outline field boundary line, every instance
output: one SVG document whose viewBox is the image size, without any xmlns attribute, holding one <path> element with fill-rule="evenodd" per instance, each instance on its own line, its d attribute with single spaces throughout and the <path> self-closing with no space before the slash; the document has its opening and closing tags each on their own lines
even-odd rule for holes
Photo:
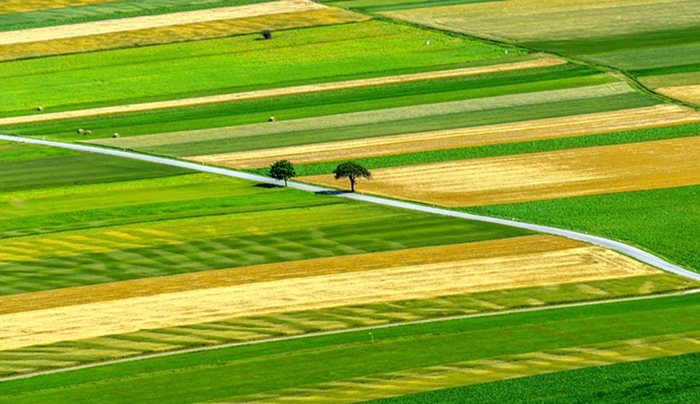
<svg viewBox="0 0 700 404">
<path fill-rule="evenodd" d="M 469 67 L 456 69 L 370 78 L 312 84 L 215 95 L 180 99 L 131 104 L 96 108 L 0 118 L 0 126 L 41 122 L 56 120 L 148 111 L 153 110 L 202 105 L 299 94 L 366 87 L 434 79 L 449 78 L 543 67 L 553 66 L 568 63 L 564 60 L 552 57 L 542 57 L 532 60 L 475 67 Z"/>
<path fill-rule="evenodd" d="M 126 358 L 93 363 L 14 376 L 0 378 L 0 383 L 80 370 L 165 357 L 239 347 L 309 338 L 342 334 L 356 332 L 369 331 L 423 324 L 427 324 L 475 318 L 482 318 L 524 313 L 570 308 L 648 300 L 690 295 L 700 293 L 700 288 L 694 288 L 680 291 L 658 294 L 579 302 L 511 309 L 499 311 L 433 318 L 403 322 L 358 327 L 318 332 L 248 341 L 230 343 L 141 355 Z"/>
</svg>

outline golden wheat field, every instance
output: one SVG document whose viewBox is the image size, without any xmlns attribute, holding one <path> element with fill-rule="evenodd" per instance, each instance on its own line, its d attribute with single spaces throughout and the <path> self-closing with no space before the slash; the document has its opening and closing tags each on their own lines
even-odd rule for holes
<svg viewBox="0 0 700 404">
<path fill-rule="evenodd" d="M 108 20 L 49 27 L 0 32 L 0 45 L 8 45 L 80 37 L 171 26 L 207 22 L 294 12 L 315 10 L 326 7 L 307 0 L 278 0 L 265 3 L 181 12 L 167 14 Z"/>
<path fill-rule="evenodd" d="M 689 103 L 700 104 L 700 85 L 689 85 L 687 86 L 683 86 L 663 87 L 655 89 L 656 92 L 663 94 L 669 97 L 673 98 Z"/>
<path fill-rule="evenodd" d="M 0 45 L 0 61 L 5 61 L 23 58 L 86 52 L 146 45 L 164 44 L 176 42 L 219 38 L 234 35 L 255 33 L 265 29 L 278 30 L 305 27 L 328 25 L 367 20 L 365 16 L 337 8 L 326 7 L 307 11 L 290 12 L 231 19 L 174 25 L 157 28 L 139 29 L 121 32 L 33 42 Z"/>
<path fill-rule="evenodd" d="M 187 159 L 203 163 L 244 169 L 266 167 L 280 159 L 287 159 L 297 164 L 301 164 L 376 156 L 410 153 L 434 150 L 528 141 L 560 137 L 568 137 L 625 130 L 648 128 L 700 121 L 700 114 L 691 109 L 669 104 L 624 110 L 535 120 L 503 124 L 499 124 L 380 137 L 259 150 L 188 157 Z"/>
<path fill-rule="evenodd" d="M 700 153 L 700 137 L 686 138 L 619 145 L 575 149 L 553 152 L 527 154 L 374 170 L 372 180 L 360 182 L 358 190 L 445 206 L 471 206 L 510 203 L 629 191 L 675 187 L 700 184 L 700 172 L 696 160 L 688 157 Z M 328 176 L 302 177 L 302 181 L 336 187 L 346 185 Z"/>
<path fill-rule="evenodd" d="M 601 248 L 551 236 L 527 236 L 512 240 L 498 240 L 404 251 L 403 253 L 376 253 L 355 257 L 350 265 L 346 257 L 337 257 L 243 268 L 229 272 L 230 280 L 219 272 L 213 276 L 202 275 L 198 283 L 192 283 L 189 275 L 162 280 L 158 278 L 146 280 L 147 286 L 138 286 L 145 292 L 133 293 L 133 283 L 124 283 L 124 297 L 119 294 L 119 288 L 100 286 L 76 288 L 74 294 L 99 296 L 103 289 L 109 294 L 105 299 L 67 305 L 64 300 L 70 293 L 57 292 L 53 295 L 26 295 L 27 301 L 34 301 L 34 308 L 0 315 L 0 347 L 4 350 L 36 345 L 176 326 L 267 314 L 387 301 L 429 298 L 439 296 L 524 287 L 553 285 L 654 274 L 656 270 L 631 259 Z M 3 298 L 3 304 L 22 305 L 23 295 Z M 247 273 L 259 273 L 258 277 L 248 278 Z M 48 299 L 59 303 L 37 303 Z"/>
</svg>

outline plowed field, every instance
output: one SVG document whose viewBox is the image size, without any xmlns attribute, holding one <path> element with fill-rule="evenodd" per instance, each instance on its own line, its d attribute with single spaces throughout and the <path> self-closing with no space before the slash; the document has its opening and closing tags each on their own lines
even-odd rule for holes
<svg viewBox="0 0 700 404">
<path fill-rule="evenodd" d="M 601 248 L 547 236 L 532 236 L 508 241 L 493 241 L 406 251 L 400 258 L 395 254 L 369 254 L 348 264 L 345 257 L 244 268 L 232 274 L 234 280 L 219 282 L 213 278 L 193 286 L 187 276 L 166 280 L 164 286 L 158 278 L 144 281 L 163 293 L 152 295 L 148 292 L 135 296 L 125 286 L 125 298 L 119 298 L 118 289 L 108 300 L 12 313 L 0 315 L 0 348 L 7 349 L 130 332 L 142 329 L 153 329 L 215 321 L 239 317 L 385 301 L 427 298 L 443 295 L 525 287 L 553 285 L 652 274 L 655 270 L 640 263 Z M 246 274 L 255 273 L 260 269 L 267 270 L 257 279 L 249 279 Z M 302 276 L 287 278 L 287 270 Z M 98 294 L 103 286 L 96 286 L 94 292 Z M 300 272 L 310 270 L 310 276 Z M 403 264 L 404 256 L 409 264 Z"/>
<path fill-rule="evenodd" d="M 287 159 L 298 164 L 417 152 L 434 150 L 526 141 L 558 137 L 581 136 L 591 134 L 670 125 L 700 121 L 700 114 L 690 109 L 669 104 L 626 110 L 561 117 L 513 123 L 426 132 L 420 133 L 335 142 L 243 152 L 196 156 L 187 159 L 203 163 L 238 168 L 254 168 L 265 167 L 281 159 Z"/>
<path fill-rule="evenodd" d="M 563 198 L 577 196 L 673 187 L 700 184 L 700 173 L 696 159 L 687 157 L 700 154 L 700 137 L 687 138 L 609 146 L 461 161 L 375 170 L 372 180 L 359 183 L 359 190 L 446 206 L 473 206 Z M 308 182 L 332 186 L 345 186 L 330 176 L 314 176 L 303 178 Z"/>
</svg>

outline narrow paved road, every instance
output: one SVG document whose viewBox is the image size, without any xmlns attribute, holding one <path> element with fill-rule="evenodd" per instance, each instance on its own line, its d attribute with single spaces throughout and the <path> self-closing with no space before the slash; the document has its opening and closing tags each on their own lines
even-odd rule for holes
<svg viewBox="0 0 700 404">
<path fill-rule="evenodd" d="M 618 252 L 665 271 L 677 274 L 693 280 L 700 280 L 700 273 L 696 273 L 681 267 L 640 249 L 620 242 L 600 237 L 563 229 L 509 220 L 477 215 L 384 198 L 334 190 L 306 184 L 290 181 L 288 187 L 309 192 L 333 194 L 342 197 L 366 202 L 464 219 L 493 223 L 535 231 L 564 237 L 600 246 Z M 4 135 L 0 135 L 0 140 L 36 144 L 109 155 L 140 160 L 237 178 L 268 184 L 280 185 L 283 183 L 272 178 L 224 168 L 213 167 L 195 163 L 137 153 L 77 144 L 58 142 Z"/>
</svg>

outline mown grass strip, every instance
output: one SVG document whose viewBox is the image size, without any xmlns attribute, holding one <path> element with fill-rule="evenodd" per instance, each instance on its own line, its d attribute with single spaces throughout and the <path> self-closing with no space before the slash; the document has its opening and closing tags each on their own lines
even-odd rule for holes
<svg viewBox="0 0 700 404">
<path fill-rule="evenodd" d="M 444 149 L 432 151 L 355 159 L 358 163 L 373 168 L 397 167 L 465 159 L 471 159 L 562 150 L 599 146 L 614 145 L 677 138 L 696 136 L 700 134 L 700 123 L 691 123 L 687 124 L 590 135 L 501 144 L 452 149 Z M 294 165 L 298 176 L 330 174 L 340 161 L 320 163 Z M 266 175 L 267 169 L 249 170 L 259 174 Z"/>
<path fill-rule="evenodd" d="M 283 313 L 259 317 L 232 319 L 227 321 L 158 329 L 156 334 L 140 332 L 38 346 L 0 352 L 0 377 L 65 367 L 151 353 L 227 343 L 260 340 L 274 337 L 404 322 L 444 317 L 486 313 L 505 310 L 566 303 L 670 292 L 697 286 L 694 282 L 668 274 L 653 275 L 579 283 L 568 283 L 546 287 L 520 288 L 460 295 L 449 295 L 431 299 L 408 300 L 328 308 L 319 310 Z M 170 334 L 174 336 L 198 336 L 199 340 L 193 339 L 166 337 Z M 46 362 L 34 363 L 37 357 L 42 358 Z"/>
<path fill-rule="evenodd" d="M 34 136 L 58 137 L 69 140 L 77 140 L 81 137 L 75 132 L 80 127 L 93 129 L 93 137 L 106 138 L 118 131 L 124 137 L 137 135 L 209 128 L 217 128 L 235 125 L 266 122 L 272 115 L 279 121 L 328 115 L 440 102 L 455 101 L 470 98 L 479 98 L 532 91 L 544 91 L 562 88 L 610 83 L 613 79 L 595 71 L 572 65 L 562 65 L 548 68 L 499 73 L 473 77 L 418 81 L 405 83 L 293 95 L 216 104 L 203 105 L 134 113 L 61 120 L 3 127 L 3 132 Z"/>
<path fill-rule="evenodd" d="M 699 235 L 700 223 L 698 219 L 700 215 L 700 187 L 696 186 L 684 187 L 581 197 L 508 205 L 500 205 L 468 208 L 469 212 L 534 221 L 538 223 L 588 232 L 638 245 L 695 271 L 700 271 L 700 246 L 697 242 Z"/>
<path fill-rule="evenodd" d="M 99 396 L 104 403 L 132 402 L 137 397 L 142 401 L 167 403 L 176 402 L 197 402 L 235 397 L 328 382 L 345 380 L 378 373 L 385 373 L 473 360 L 546 351 L 641 338 L 653 338 L 667 335 L 696 332 L 700 324 L 696 314 L 700 301 L 697 295 L 573 308 L 382 329 L 373 331 L 374 344 L 365 331 L 255 345 L 113 365 L 2 383 L 0 387 L 0 402 L 24 403 L 47 402 L 81 402 Z M 176 380 L 179 389 L 171 388 Z"/>
<path fill-rule="evenodd" d="M 400 115 L 375 122 L 342 124 L 342 116 L 337 117 L 341 122 L 335 126 L 323 128 L 274 133 L 268 136 L 239 136 L 223 139 L 140 148 L 139 151 L 180 157 L 190 155 L 194 152 L 205 155 L 228 152 L 244 151 L 346 140 L 468 127 L 548 118 L 641 107 L 654 105 L 656 102 L 636 93 L 621 94 L 579 99 L 567 99 L 560 101 L 527 103 L 528 95 L 509 97 L 512 105 L 498 107 L 498 98 L 484 100 L 485 109 L 478 108 L 482 105 L 478 100 L 473 101 L 455 102 L 452 108 L 457 110 L 442 112 L 438 109 L 429 115 L 422 113 Z M 381 118 L 381 112 L 372 114 L 376 117 Z M 532 97 L 537 99 L 539 94 L 535 93 Z M 572 94 L 576 94 L 576 89 L 572 89 Z M 421 110 L 417 105 L 414 109 Z M 118 143 L 111 142 L 115 147 Z"/>
<path fill-rule="evenodd" d="M 686 403 L 694 403 L 700 400 L 700 386 L 698 386 L 695 372 L 700 363 L 700 353 L 665 357 L 599 367 L 594 367 L 563 372 L 454 388 L 367 402 L 373 404 L 425 404 L 455 402 L 477 402 L 487 404 L 499 404 L 505 402 L 516 402 L 522 404 L 569 404 L 589 402 L 631 404 L 663 402 Z"/>
</svg>

